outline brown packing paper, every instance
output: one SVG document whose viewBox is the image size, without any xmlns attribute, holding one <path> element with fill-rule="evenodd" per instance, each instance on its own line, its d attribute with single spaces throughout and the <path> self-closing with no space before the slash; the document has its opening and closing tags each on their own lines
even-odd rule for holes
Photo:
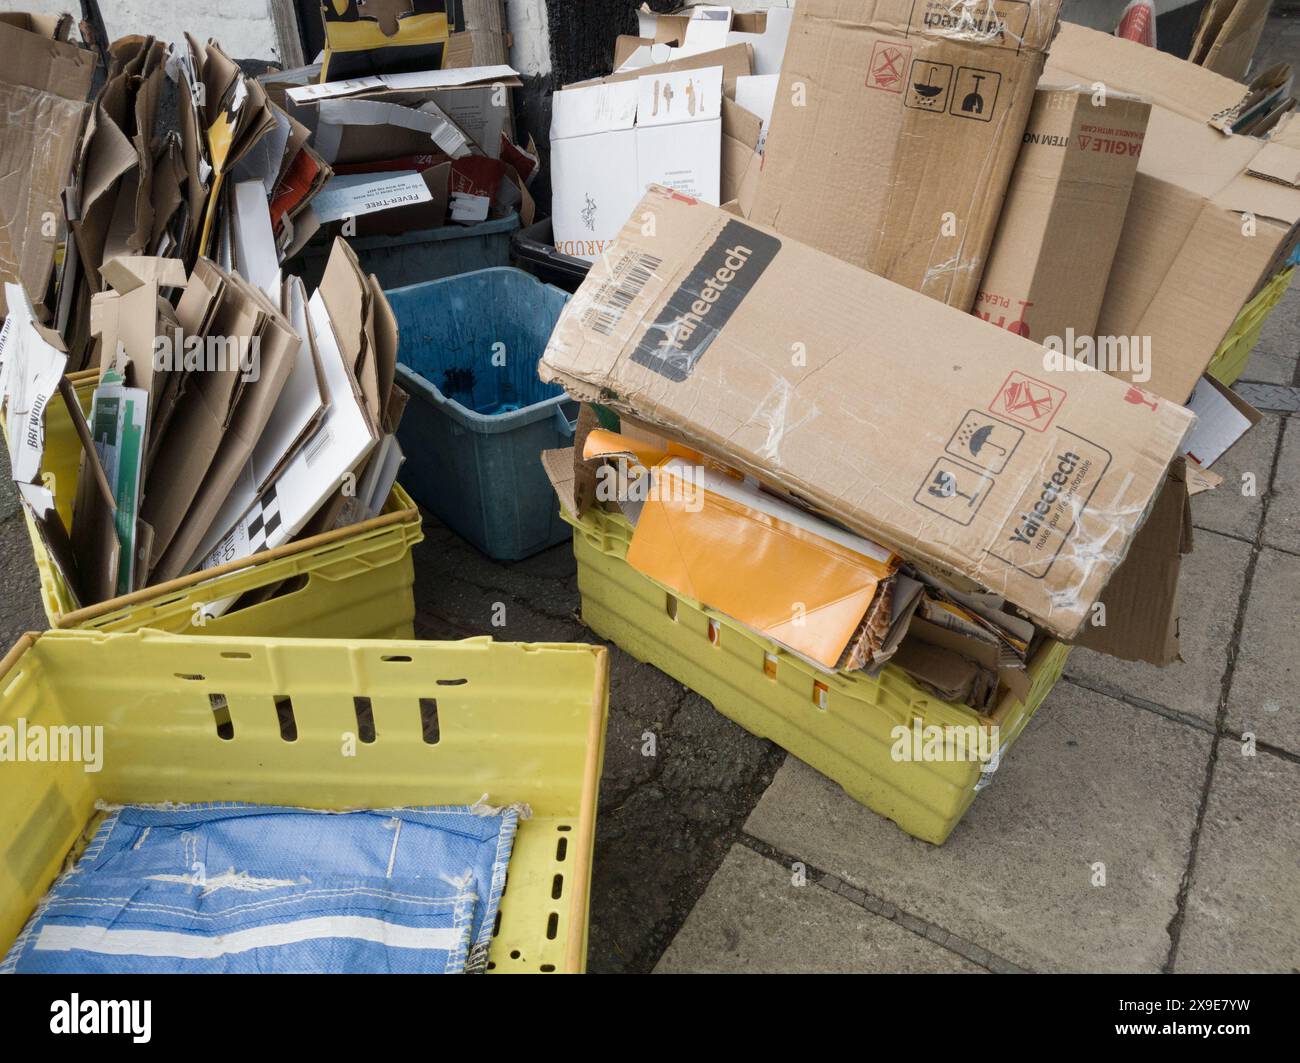
<svg viewBox="0 0 1300 1063">
<path fill-rule="evenodd" d="M 763 171 L 751 217 L 785 234 L 965 311 L 971 307 L 1046 51 L 1055 29 L 1059 0 L 953 5 L 947 0 L 801 0 L 795 10 L 764 155 Z"/>
<path fill-rule="evenodd" d="M 661 188 L 652 188 L 632 217 L 654 216 L 653 235 L 630 222 L 564 310 L 540 364 L 542 379 L 561 382 L 578 400 L 603 402 L 794 495 L 805 504 L 916 561 L 968 577 L 1023 608 L 1040 624 L 1065 637 L 1073 635 L 1126 552 L 1193 418 L 1187 411 L 1095 371 L 1045 373 L 1043 348 L 797 243 Z"/>
</svg>

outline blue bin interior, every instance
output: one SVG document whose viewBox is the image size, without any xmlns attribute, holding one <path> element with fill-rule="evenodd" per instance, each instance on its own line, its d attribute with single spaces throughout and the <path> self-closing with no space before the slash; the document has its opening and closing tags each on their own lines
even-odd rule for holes
<svg viewBox="0 0 1300 1063">
<path fill-rule="evenodd" d="M 563 394 L 561 386 L 541 382 L 536 367 L 568 295 L 540 281 L 524 271 L 508 267 L 496 267 L 387 291 L 400 331 L 399 362 L 435 386 L 447 398 L 482 416 L 511 413 Z M 493 354 L 503 352 L 505 365 L 493 365 Z"/>
</svg>

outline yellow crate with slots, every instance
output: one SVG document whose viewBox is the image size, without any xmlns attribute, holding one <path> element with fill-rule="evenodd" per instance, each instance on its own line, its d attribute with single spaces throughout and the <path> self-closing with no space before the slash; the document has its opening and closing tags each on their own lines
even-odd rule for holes
<svg viewBox="0 0 1300 1063">
<path fill-rule="evenodd" d="M 850 796 L 918 838 L 941 845 L 991 776 L 975 761 L 898 760 L 892 755 L 902 727 L 911 733 L 915 727 L 997 728 L 997 747 L 1005 754 L 1061 675 L 1069 647 L 1056 641 L 1044 644 L 1030 665 L 1031 692 L 1024 704 L 1006 694 L 990 717 L 926 693 L 899 669 L 888 665 L 875 680 L 863 674 L 827 674 L 719 612 L 676 594 L 633 569 L 625 560 L 633 529 L 624 517 L 594 509 L 579 519 L 563 515 L 572 524 L 583 620 L 591 629 L 638 659 L 652 664 L 713 703 L 718 710 L 750 732 L 773 741 L 839 784 Z M 978 747 L 978 732 L 962 731 L 968 749 Z"/>
<path fill-rule="evenodd" d="M 101 771 L 89 772 L 79 762 L 8 762 L 0 766 L 0 955 L 4 955 L 52 881 L 98 826 L 97 804 L 234 801 L 328 809 L 474 803 L 527 803 L 532 816 L 519 824 L 489 963 L 496 972 L 581 972 L 586 963 L 590 872 L 607 713 L 607 650 L 588 645 L 494 643 L 486 636 L 455 642 L 277 639 L 182 636 L 150 631 L 114 634 L 76 630 L 26 636 L 0 664 L 0 726 L 103 727 Z M 343 756 L 343 735 L 356 735 L 355 756 Z M 214 705 L 230 723 L 220 736 Z"/>
<path fill-rule="evenodd" d="M 1288 288 L 1297 268 L 1293 266 L 1279 273 L 1243 308 L 1209 364 L 1206 372 L 1226 386 L 1231 386 L 1244 372 L 1251 352 L 1257 343 L 1267 318 Z"/>
<path fill-rule="evenodd" d="M 131 632 L 145 627 L 190 634 L 263 635 L 339 638 L 413 638 L 414 605 L 412 547 L 424 538 L 419 510 L 402 488 L 395 485 L 382 513 L 375 519 L 258 554 L 249 559 L 146 588 L 80 610 L 29 517 L 28 527 L 40 580 L 42 601 L 51 627 Z M 47 412 L 43 478 L 52 491 L 65 526 L 71 527 L 81 448 L 62 401 L 52 402 Z M 277 596 L 235 609 L 218 618 L 203 621 L 203 604 L 274 588 Z M 98 373 L 90 371 L 69 376 L 84 409 L 88 411 Z"/>
</svg>

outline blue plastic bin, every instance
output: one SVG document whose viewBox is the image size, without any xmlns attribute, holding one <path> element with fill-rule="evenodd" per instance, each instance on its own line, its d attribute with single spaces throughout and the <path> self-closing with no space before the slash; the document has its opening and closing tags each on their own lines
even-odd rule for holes
<svg viewBox="0 0 1300 1063">
<path fill-rule="evenodd" d="M 365 272 L 374 273 L 384 288 L 432 280 L 509 264 L 511 238 L 519 226 L 519 217 L 513 212 L 507 216 L 468 226 L 449 224 L 433 229 L 413 231 L 398 235 L 355 236 L 347 238 Z M 319 285 L 333 242 L 332 238 L 310 242 L 303 250 L 292 271 L 303 277 L 310 291 Z"/>
<path fill-rule="evenodd" d="M 537 376 L 537 362 L 569 295 L 519 269 L 499 267 L 387 291 L 400 331 L 398 382 L 412 396 L 398 432 L 405 458 L 400 479 L 413 498 L 490 557 L 515 561 L 567 540 L 572 532 L 559 517 L 553 493 L 539 460 L 540 451 L 572 445 L 578 407 L 558 386 L 543 384 Z"/>
</svg>

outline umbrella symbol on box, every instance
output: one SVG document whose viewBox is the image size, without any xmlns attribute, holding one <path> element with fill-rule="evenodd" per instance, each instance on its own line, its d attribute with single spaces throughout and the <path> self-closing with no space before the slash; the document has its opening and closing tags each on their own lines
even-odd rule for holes
<svg viewBox="0 0 1300 1063">
<path fill-rule="evenodd" d="M 925 82 L 914 82 L 913 87 L 917 94 L 927 99 L 931 99 L 943 92 L 946 86 L 942 85 L 936 85 L 931 83 L 937 69 L 932 63 L 928 69 Z"/>
</svg>

